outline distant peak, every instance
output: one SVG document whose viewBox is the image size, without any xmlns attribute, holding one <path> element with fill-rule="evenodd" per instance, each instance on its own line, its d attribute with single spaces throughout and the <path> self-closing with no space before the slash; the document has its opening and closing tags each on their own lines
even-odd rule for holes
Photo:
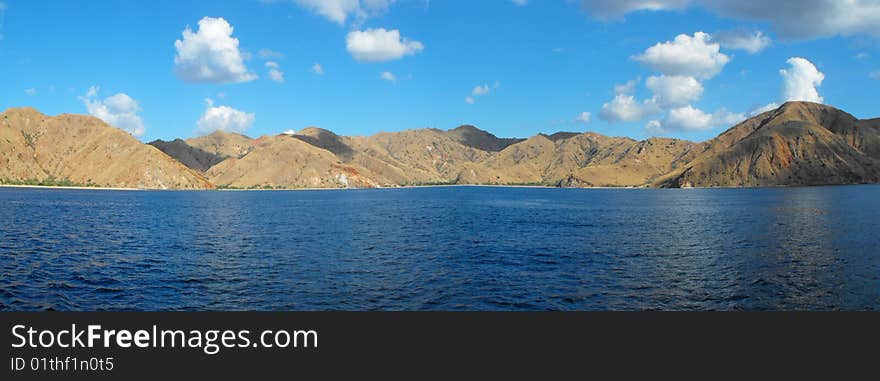
<svg viewBox="0 0 880 381">
<path fill-rule="evenodd" d="M 229 132 L 220 130 L 216 130 L 208 135 L 204 135 L 207 137 L 218 138 L 227 138 L 231 136 L 236 136 L 245 138 L 249 140 L 253 140 L 253 139 L 245 135 L 239 133 L 233 132 Z"/>
<path fill-rule="evenodd" d="M 567 132 L 561 131 L 563 132 L 557 132 L 550 135 L 548 135 L 542 134 L 552 141 L 556 142 L 556 141 L 568 139 L 574 137 L 578 135 L 580 135 L 580 133 L 574 132 Z"/>
<path fill-rule="evenodd" d="M 780 106 L 779 108 L 772 112 L 771 120 L 779 122 L 792 121 L 802 121 L 814 123 L 828 127 L 838 119 L 844 120 L 848 123 L 858 119 L 853 116 L 837 108 L 825 104 L 803 101 L 789 101 Z"/>
<path fill-rule="evenodd" d="M 461 125 L 451 130 L 454 131 L 462 131 L 460 132 L 469 131 L 475 131 L 486 132 L 472 125 Z"/>
<path fill-rule="evenodd" d="M 325 135 L 338 136 L 334 132 L 321 128 L 313 126 L 309 126 L 299 131 L 294 135 L 307 136 L 311 136 L 316 137 Z"/>
<path fill-rule="evenodd" d="M 46 116 L 35 108 L 28 106 L 23 107 L 17 107 L 9 108 L 2 113 L 6 114 L 30 115 Z"/>
</svg>

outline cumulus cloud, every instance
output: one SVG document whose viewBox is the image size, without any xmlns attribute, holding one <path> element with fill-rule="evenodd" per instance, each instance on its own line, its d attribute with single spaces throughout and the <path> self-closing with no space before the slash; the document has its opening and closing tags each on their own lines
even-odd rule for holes
<svg viewBox="0 0 880 381">
<path fill-rule="evenodd" d="M 392 73 L 387 71 L 385 71 L 380 74 L 380 78 L 387 81 L 391 82 L 395 82 L 397 81 L 397 77 Z"/>
<path fill-rule="evenodd" d="M 635 79 L 628 81 L 624 84 L 616 84 L 614 88 L 615 94 L 629 94 L 633 93 L 640 79 Z"/>
<path fill-rule="evenodd" d="M 590 123 L 591 119 L 591 113 L 589 112 L 581 112 L 576 118 L 576 122 L 586 124 Z"/>
<path fill-rule="evenodd" d="M 654 101 L 651 99 L 640 102 L 636 100 L 634 96 L 620 93 L 616 95 L 614 99 L 607 103 L 603 104 L 599 115 L 601 119 L 611 122 L 630 122 L 637 121 L 656 114 L 661 111 Z"/>
<path fill-rule="evenodd" d="M 687 131 L 704 130 L 711 127 L 712 115 L 706 113 L 689 105 L 684 107 L 671 109 L 663 121 L 663 128 L 667 130 L 683 130 Z"/>
<path fill-rule="evenodd" d="M 821 103 L 825 100 L 818 94 L 818 88 L 822 83 L 824 79 L 824 74 L 817 69 L 813 63 L 806 59 L 801 57 L 791 57 L 787 61 L 791 68 L 785 69 L 781 69 L 780 73 L 783 79 L 782 96 L 782 101 L 807 101 Z"/>
<path fill-rule="evenodd" d="M 322 65 L 318 63 L 316 63 L 312 66 L 312 70 L 315 74 L 322 75 L 324 74 L 324 70 Z"/>
<path fill-rule="evenodd" d="M 198 30 L 194 33 L 188 25 L 182 34 L 183 40 L 176 40 L 174 44 L 177 52 L 174 59 L 176 75 L 186 82 L 201 83 L 235 83 L 246 82 L 256 79 L 256 75 L 248 71 L 237 39 L 232 37 L 233 27 L 223 18 L 204 17 L 198 23 Z"/>
<path fill-rule="evenodd" d="M 755 54 L 767 48 L 773 41 L 761 31 L 732 30 L 719 32 L 713 36 L 713 40 L 718 41 L 723 48 L 730 49 L 743 50 L 751 54 Z"/>
<path fill-rule="evenodd" d="M 141 109 L 137 101 L 124 93 L 118 93 L 102 100 L 97 98 L 99 87 L 91 86 L 85 96 L 80 97 L 86 107 L 89 114 L 98 118 L 110 125 L 124 130 L 134 136 L 138 137 L 143 135 L 145 131 L 144 123 L 139 114 Z"/>
<path fill-rule="evenodd" d="M 277 62 L 271 61 L 266 61 L 265 66 L 270 70 L 268 72 L 270 80 L 278 83 L 282 83 L 285 81 L 284 76 L 284 72 L 280 70 L 280 66 Z"/>
<path fill-rule="evenodd" d="M 880 2 L 873 0 L 803 0 L 797 1 L 781 0 L 748 1 L 734 0 L 581 0 L 582 7 L 596 18 L 603 20 L 621 20 L 627 13 L 639 11 L 681 10 L 692 6 L 705 8 L 722 17 L 750 21 L 766 22 L 771 24 L 779 35 L 788 39 L 805 39 L 830 36 L 863 34 L 880 36 Z"/>
<path fill-rule="evenodd" d="M 206 109 L 204 113 L 197 122 L 197 132 L 200 134 L 207 134 L 216 131 L 243 133 L 253 125 L 255 120 L 255 114 L 238 110 L 228 106 L 215 106 L 211 99 L 205 99 Z"/>
<path fill-rule="evenodd" d="M 664 130 L 661 120 L 651 120 L 646 124 L 645 128 L 648 133 L 652 135 L 662 135 L 668 133 L 668 131 Z"/>
<path fill-rule="evenodd" d="M 818 94 L 818 88 L 824 80 L 824 74 L 819 71 L 809 60 L 799 57 L 791 57 L 787 61 L 791 68 L 779 70 L 783 80 L 781 94 L 778 102 L 771 102 L 764 106 L 758 107 L 749 112 L 750 117 L 769 111 L 774 110 L 779 107 L 781 103 L 789 101 L 808 101 L 821 103 L 825 100 Z"/>
<path fill-rule="evenodd" d="M 296 4 L 312 12 L 322 16 L 340 25 L 344 25 L 348 19 L 353 18 L 362 21 L 371 16 L 385 12 L 397 0 L 293 0 Z"/>
<path fill-rule="evenodd" d="M 662 42 L 650 47 L 640 54 L 632 57 L 637 61 L 655 70 L 667 75 L 678 76 L 690 76 L 702 79 L 712 78 L 720 72 L 730 59 L 727 55 L 720 52 L 720 44 L 711 42 L 710 36 L 703 32 L 697 32 L 692 36 L 684 34 L 677 35 L 673 41 Z"/>
<path fill-rule="evenodd" d="M 664 108 L 684 106 L 698 100 L 702 95 L 704 90 L 702 84 L 693 77 L 685 76 L 673 76 L 662 75 L 658 76 L 651 76 L 646 81 L 646 85 L 653 93 L 656 101 L 659 106 Z"/>
<path fill-rule="evenodd" d="M 652 120 L 647 123 L 646 130 L 650 133 L 657 134 L 661 134 L 680 131 L 705 131 L 720 126 L 731 126 L 743 121 L 746 117 L 744 114 L 732 113 L 723 108 L 711 114 L 705 112 L 688 104 L 687 106 L 671 109 L 662 120 Z"/>
<path fill-rule="evenodd" d="M 362 31 L 353 31 L 349 33 L 346 38 L 346 43 L 347 51 L 357 60 L 363 62 L 381 62 L 399 59 L 405 56 L 417 54 L 424 49 L 424 45 L 420 42 L 401 37 L 399 30 L 387 30 L 383 28 L 369 29 Z"/>
<path fill-rule="evenodd" d="M 24 90 L 24 93 L 29 96 L 33 96 L 37 94 L 37 90 L 34 88 L 29 88 Z"/>
<path fill-rule="evenodd" d="M 475 103 L 475 99 L 473 97 L 469 96 L 464 98 L 465 102 L 469 104 L 473 104 Z"/>
</svg>

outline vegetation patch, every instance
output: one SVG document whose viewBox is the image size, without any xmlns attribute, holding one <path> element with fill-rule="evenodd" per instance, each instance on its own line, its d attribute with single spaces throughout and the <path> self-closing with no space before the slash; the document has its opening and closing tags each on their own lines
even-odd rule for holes
<svg viewBox="0 0 880 381">
<path fill-rule="evenodd" d="M 22 179 L 18 180 L 8 179 L 0 179 L 0 185 L 10 185 L 33 186 L 44 186 L 67 187 L 100 187 L 100 185 L 89 182 L 87 183 L 81 183 L 72 181 L 68 179 L 57 179 L 53 177 L 42 179 Z"/>
</svg>

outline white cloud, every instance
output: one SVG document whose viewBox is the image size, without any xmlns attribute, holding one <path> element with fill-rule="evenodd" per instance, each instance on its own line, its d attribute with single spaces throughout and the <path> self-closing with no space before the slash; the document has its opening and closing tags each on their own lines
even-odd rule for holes
<svg viewBox="0 0 880 381">
<path fill-rule="evenodd" d="M 688 105 L 680 108 L 671 109 L 663 121 L 663 128 L 666 130 L 682 130 L 689 131 L 709 129 L 711 127 L 712 115 L 706 113 L 701 110 Z"/>
<path fill-rule="evenodd" d="M 321 64 L 317 63 L 316 63 L 312 66 L 312 70 L 315 74 L 322 75 L 324 74 L 324 70 Z"/>
<path fill-rule="evenodd" d="M 880 80 L 880 69 L 879 69 L 869 73 L 869 77 L 876 80 Z"/>
<path fill-rule="evenodd" d="M 320 15 L 338 24 L 343 25 L 352 17 L 360 21 L 364 20 L 370 16 L 380 14 L 386 11 L 397 0 L 293 0 L 296 4 L 312 12 Z"/>
<path fill-rule="evenodd" d="M 744 114 L 732 113 L 723 108 L 711 114 L 689 105 L 683 107 L 671 109 L 662 121 L 658 120 L 650 120 L 646 126 L 646 130 L 650 133 L 657 134 L 662 134 L 679 131 L 703 131 L 722 126 L 731 126 L 743 121 L 746 117 Z"/>
<path fill-rule="evenodd" d="M 676 107 L 680 107 L 691 103 L 699 99 L 702 95 L 704 90 L 702 84 L 693 77 L 685 76 L 672 76 L 663 75 L 659 76 L 651 76 L 646 81 L 646 85 L 654 94 L 655 99 L 658 105 L 663 108 Z"/>
<path fill-rule="evenodd" d="M 141 110 L 138 102 L 125 93 L 118 93 L 102 100 L 97 99 L 99 88 L 95 86 L 90 87 L 85 96 L 80 97 L 90 115 L 97 117 L 110 125 L 124 130 L 132 135 L 137 137 L 142 136 L 145 131 L 143 120 L 138 114 Z"/>
<path fill-rule="evenodd" d="M 487 84 L 481 84 L 483 85 L 478 85 L 473 88 L 470 95 L 465 98 L 465 102 L 470 104 L 474 104 L 477 97 L 484 96 L 489 94 L 491 90 L 490 86 Z M 492 87 L 496 89 L 500 87 L 500 84 L 497 80 Z"/>
<path fill-rule="evenodd" d="M 488 94 L 490 91 L 490 87 L 486 84 L 482 84 L 484 85 L 479 85 L 475 87 L 472 91 L 472 95 L 475 96 L 480 96 Z"/>
<path fill-rule="evenodd" d="M 528 0 L 511 0 L 513 3 L 519 6 L 523 6 L 528 4 Z"/>
<path fill-rule="evenodd" d="M 642 53 L 632 58 L 655 70 L 667 75 L 682 76 L 690 76 L 702 79 L 707 79 L 716 76 L 730 60 L 728 56 L 720 52 L 720 44 L 710 42 L 710 36 L 703 32 L 696 32 L 693 37 L 685 34 L 680 34 L 672 41 L 663 42 L 650 47 Z"/>
<path fill-rule="evenodd" d="M 663 127 L 661 120 L 650 120 L 646 125 L 646 130 L 649 134 L 654 135 L 662 135 L 668 133 Z"/>
<path fill-rule="evenodd" d="M 751 54 L 755 54 L 767 48 L 773 41 L 761 31 L 732 30 L 720 32 L 713 36 L 713 40 L 718 41 L 723 48 L 730 49 L 743 50 Z"/>
<path fill-rule="evenodd" d="M 424 49 L 424 45 L 420 42 L 401 37 L 399 30 L 387 30 L 383 28 L 369 29 L 362 31 L 353 31 L 349 33 L 346 38 L 346 46 L 348 51 L 356 60 L 364 62 L 381 62 L 399 59 L 405 56 L 417 54 Z"/>
<path fill-rule="evenodd" d="M 822 83 L 825 77 L 809 60 L 801 57 L 792 57 L 786 61 L 791 67 L 788 69 L 781 69 L 780 73 L 783 78 L 782 101 L 807 101 L 821 103 L 825 100 L 819 94 L 817 89 Z"/>
<path fill-rule="evenodd" d="M 197 132 L 201 134 L 207 134 L 216 131 L 243 133 L 253 125 L 255 120 L 255 114 L 242 111 L 226 106 L 214 106 L 212 99 L 205 99 L 206 109 L 204 113 L 197 122 Z"/>
<path fill-rule="evenodd" d="M 586 124 L 590 123 L 591 119 L 591 113 L 589 112 L 582 112 L 577 116 L 576 120 L 577 122 Z"/>
<path fill-rule="evenodd" d="M 270 70 L 268 72 L 270 80 L 278 83 L 282 83 L 285 81 L 284 76 L 284 72 L 280 70 L 280 66 L 277 62 L 271 61 L 266 61 L 265 66 Z"/>
<path fill-rule="evenodd" d="M 258 52 L 259 57 L 263 59 L 279 59 L 283 58 L 283 54 L 279 52 L 263 48 L 265 49 L 260 49 Z"/>
<path fill-rule="evenodd" d="M 380 78 L 384 80 L 392 82 L 396 82 L 397 81 L 397 77 L 392 73 L 387 71 L 385 71 L 380 74 Z"/>
<path fill-rule="evenodd" d="M 176 55 L 174 59 L 176 75 L 184 81 L 198 83 L 233 83 L 246 82 L 256 79 L 256 75 L 248 71 L 244 63 L 243 55 L 239 48 L 239 40 L 232 37 L 233 27 L 223 18 L 204 17 L 198 23 L 198 30 L 194 33 L 188 25 L 182 34 L 183 40 L 175 40 Z"/>
<path fill-rule="evenodd" d="M 613 100 L 603 105 L 599 115 L 601 119 L 612 122 L 631 122 L 641 120 L 649 116 L 654 115 L 660 112 L 659 108 L 653 100 L 646 100 L 642 102 L 637 101 L 632 95 L 622 94 L 617 94 Z"/>
<path fill-rule="evenodd" d="M 295 135 L 296 133 L 296 131 L 292 129 L 291 129 L 284 131 L 280 134 L 285 135 Z"/>
<path fill-rule="evenodd" d="M 24 90 L 24 93 L 29 96 L 33 96 L 37 94 L 37 90 L 34 88 L 29 88 Z"/>
<path fill-rule="evenodd" d="M 785 0 L 746 1 L 736 0 L 581 0 L 582 7 L 591 13 L 594 17 L 604 20 L 621 20 L 625 14 L 636 11 L 682 10 L 692 6 L 704 7 L 722 17 L 742 20 L 764 22 L 772 24 L 776 32 L 784 38 L 803 39 L 841 35 L 867 34 L 880 37 L 880 2 L 873 0 L 801 0 L 797 1 Z"/>
<path fill-rule="evenodd" d="M 641 79 L 635 79 L 628 81 L 624 84 L 615 84 L 614 91 L 616 95 L 623 94 L 630 94 L 634 92 L 636 86 Z"/>
</svg>

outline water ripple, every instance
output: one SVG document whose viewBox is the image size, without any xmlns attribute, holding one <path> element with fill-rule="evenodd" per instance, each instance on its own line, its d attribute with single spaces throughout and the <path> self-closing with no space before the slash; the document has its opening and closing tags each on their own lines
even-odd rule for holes
<svg viewBox="0 0 880 381">
<path fill-rule="evenodd" d="M 0 310 L 779 310 L 880 310 L 880 185 L 779 189 L 655 190 L 587 190 L 466 187 L 347 191 L 243 192 L 136 192 L 0 189 Z"/>
</svg>

